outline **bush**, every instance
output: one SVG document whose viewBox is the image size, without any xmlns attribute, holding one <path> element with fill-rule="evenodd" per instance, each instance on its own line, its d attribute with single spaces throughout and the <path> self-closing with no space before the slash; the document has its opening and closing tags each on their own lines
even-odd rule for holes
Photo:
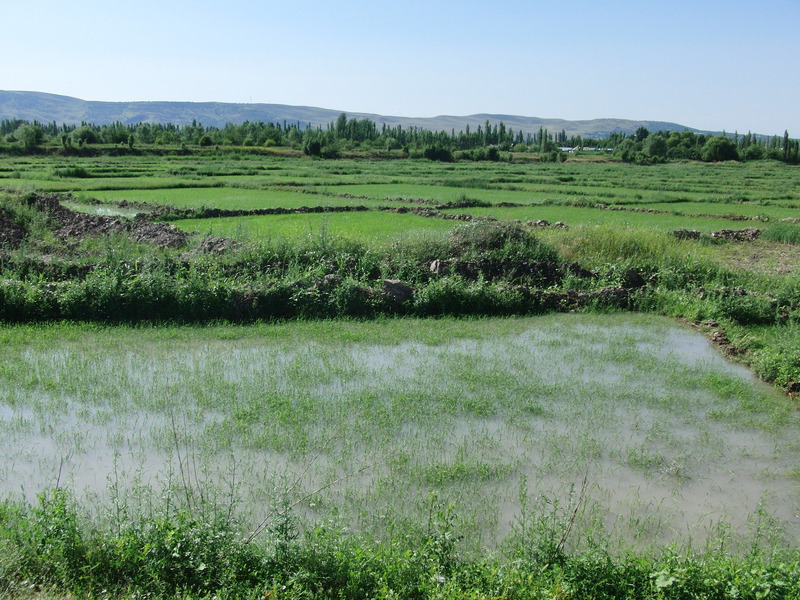
<svg viewBox="0 0 800 600">
<path fill-rule="evenodd" d="M 364 317 L 371 316 L 376 312 L 377 306 L 377 298 L 371 289 L 348 277 L 332 290 L 331 297 L 331 302 L 335 308 L 335 316 Z"/>
<path fill-rule="evenodd" d="M 92 126 L 84 125 L 74 130 L 71 134 L 73 141 L 82 146 L 84 144 L 93 144 L 99 142 L 98 133 Z"/>
<path fill-rule="evenodd" d="M 470 286 L 469 282 L 457 276 L 452 277 L 444 277 L 434 280 L 415 294 L 414 305 L 415 312 L 420 316 L 443 315 L 481 314 L 487 314 L 487 305 L 491 305 L 487 287 L 483 285 Z"/>
<path fill-rule="evenodd" d="M 529 230 L 516 223 L 508 222 L 476 221 L 454 228 L 446 242 L 445 257 L 439 256 L 433 258 L 457 258 L 468 260 L 491 258 L 502 261 L 516 261 L 520 262 L 539 261 L 559 261 L 558 252 L 551 246 L 541 241 Z"/>
<path fill-rule="evenodd" d="M 451 150 L 441 145 L 427 146 L 423 152 L 423 156 L 428 160 L 444 162 L 453 162 L 454 158 Z"/>
<path fill-rule="evenodd" d="M 55 319 L 59 317 L 56 295 L 51 291 L 30 282 L 3 278 L 0 282 L 0 321 L 11 322 L 22 322 L 48 320 Z"/>
<path fill-rule="evenodd" d="M 742 325 L 761 325 L 774 323 L 776 318 L 776 309 L 772 301 L 762 296 L 746 293 L 740 294 L 728 293 L 718 298 L 715 303 L 720 317 L 731 319 Z"/>
<path fill-rule="evenodd" d="M 552 151 L 541 153 L 539 159 L 542 162 L 565 162 L 567 157 L 565 153 L 559 150 L 552 150 Z"/>
<path fill-rule="evenodd" d="M 760 160 L 764 158 L 766 154 L 765 149 L 761 146 L 757 144 L 750 144 L 744 151 L 742 158 L 747 161 L 756 160 Z"/>
<path fill-rule="evenodd" d="M 320 157 L 322 150 L 322 145 L 320 141 L 316 140 L 309 140 L 304 144 L 303 149 L 304 154 L 314 157 Z"/>
<path fill-rule="evenodd" d="M 735 142 L 726 136 L 714 136 L 707 140 L 701 151 L 702 160 L 708 162 L 739 160 L 738 150 Z"/>
<path fill-rule="evenodd" d="M 90 178 L 91 176 L 88 170 L 83 167 L 70 166 L 72 167 L 67 167 L 56 169 L 53 171 L 54 176 L 61 178 Z"/>
</svg>

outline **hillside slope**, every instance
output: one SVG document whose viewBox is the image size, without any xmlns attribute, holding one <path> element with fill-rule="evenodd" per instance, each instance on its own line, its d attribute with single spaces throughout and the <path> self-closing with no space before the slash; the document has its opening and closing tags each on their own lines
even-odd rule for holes
<svg viewBox="0 0 800 600">
<path fill-rule="evenodd" d="M 195 121 L 206 126 L 222 127 L 227 123 L 240 123 L 244 121 L 286 122 L 325 126 L 334 121 L 344 111 L 313 107 L 276 104 L 242 104 L 211 102 L 167 102 L 163 101 L 109 102 L 88 101 L 71 97 L 39 92 L 13 91 L 0 91 L 0 119 L 19 119 L 72 124 L 86 122 L 101 125 L 119 121 L 125 124 L 143 122 L 189 124 Z M 411 127 L 415 126 L 430 130 L 461 131 L 468 126 L 474 130 L 488 121 L 493 124 L 501 122 L 516 131 L 535 133 L 542 126 L 552 133 L 564 130 L 568 136 L 574 135 L 603 137 L 615 132 L 631 133 L 641 126 L 653 131 L 693 129 L 675 123 L 655 121 L 616 119 L 610 118 L 572 121 L 562 119 L 530 117 L 500 114 L 478 114 L 466 116 L 402 117 L 345 111 L 350 118 L 368 118 L 379 125 Z"/>
</svg>

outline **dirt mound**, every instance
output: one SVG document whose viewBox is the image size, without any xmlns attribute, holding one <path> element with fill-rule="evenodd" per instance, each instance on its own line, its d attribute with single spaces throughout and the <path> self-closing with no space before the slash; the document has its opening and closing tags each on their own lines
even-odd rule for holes
<svg viewBox="0 0 800 600">
<path fill-rule="evenodd" d="M 14 249 L 19 247 L 26 234 L 25 230 L 16 222 L 5 213 L 4 211 L 0 210 L 0 248 L 9 248 Z"/>
<path fill-rule="evenodd" d="M 70 239 L 79 240 L 89 236 L 128 232 L 135 242 L 152 244 L 160 248 L 173 247 L 180 247 L 186 244 L 188 234 L 171 225 L 146 222 L 126 222 L 103 216 L 82 214 L 64 209 L 65 212 L 60 212 L 56 217 L 61 226 L 54 232 L 56 236 L 64 240 Z"/>
<path fill-rule="evenodd" d="M 710 237 L 716 239 L 722 239 L 730 241 L 743 242 L 749 242 L 754 241 L 760 237 L 761 230 L 757 228 L 747 228 L 740 230 L 735 230 L 725 229 L 711 232 Z M 695 230 L 678 229 L 671 232 L 676 238 L 683 240 L 699 240 L 702 232 Z"/>
<path fill-rule="evenodd" d="M 748 228 L 740 230 L 734 230 L 724 229 L 710 233 L 712 238 L 720 238 L 732 241 L 754 241 L 761 235 L 761 230 L 757 228 Z"/>
<path fill-rule="evenodd" d="M 236 247 L 240 245 L 232 239 L 214 236 L 206 236 L 199 245 L 198 250 L 205 253 L 215 253 L 219 254 Z"/>
<path fill-rule="evenodd" d="M 700 231 L 696 230 L 679 229 L 671 232 L 673 236 L 679 239 L 683 240 L 688 239 L 695 240 L 699 240 L 701 235 Z"/>
<path fill-rule="evenodd" d="M 152 223 L 145 221 L 128 222 L 109 217 L 75 212 L 65 207 L 60 203 L 64 196 L 57 194 L 45 194 L 43 195 L 31 195 L 28 199 L 29 204 L 39 210 L 48 213 L 50 217 L 57 225 L 54 233 L 60 240 L 81 240 L 88 236 L 105 235 L 116 233 L 128 233 L 135 242 L 152 244 L 160 248 L 185 246 L 189 235 L 172 225 Z"/>
</svg>

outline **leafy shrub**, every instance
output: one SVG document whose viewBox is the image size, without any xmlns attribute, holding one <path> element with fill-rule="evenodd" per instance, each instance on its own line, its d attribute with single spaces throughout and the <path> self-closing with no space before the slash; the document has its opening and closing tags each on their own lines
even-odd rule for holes
<svg viewBox="0 0 800 600">
<path fill-rule="evenodd" d="M 772 349 L 762 349 L 754 351 L 751 363 L 753 368 L 760 378 L 766 381 L 775 383 L 777 385 L 783 387 L 787 386 L 791 381 L 796 381 L 797 375 L 800 371 L 800 350 L 789 348 L 785 348 L 780 351 Z"/>
<path fill-rule="evenodd" d="M 322 152 L 322 143 L 318 140 L 308 140 L 303 147 L 303 151 L 306 155 L 314 157 L 320 157 Z"/>
<path fill-rule="evenodd" d="M 540 162 L 565 162 L 567 157 L 565 153 L 559 150 L 551 150 L 553 151 L 545 152 L 541 153 L 539 157 Z"/>
<path fill-rule="evenodd" d="M 84 167 L 71 166 L 69 167 L 59 168 L 54 170 L 53 174 L 57 177 L 62 178 L 90 178 L 91 176 L 90 172 Z"/>
<path fill-rule="evenodd" d="M 703 161 L 710 162 L 740 160 L 736 143 L 731 139 L 726 136 L 713 136 L 708 139 L 701 150 L 701 157 Z"/>
<path fill-rule="evenodd" d="M 470 313 L 480 312 L 480 308 L 476 302 L 475 294 L 471 293 L 468 282 L 457 276 L 455 277 L 445 277 L 432 281 L 415 295 L 414 304 L 415 311 L 422 316 Z"/>
<path fill-rule="evenodd" d="M 531 306 L 520 291 L 509 286 L 488 284 L 482 281 L 470 282 L 458 276 L 449 276 L 433 280 L 416 292 L 414 299 L 414 312 L 421 316 L 444 315 L 498 315 L 521 314 L 530 312 Z"/>
<path fill-rule="evenodd" d="M 451 150 L 448 148 L 441 145 L 433 145 L 425 148 L 422 155 L 428 160 L 444 162 L 453 162 L 454 158 Z"/>
<path fill-rule="evenodd" d="M 291 299 L 295 288 L 292 281 L 281 281 L 271 282 L 252 291 L 252 314 L 254 318 L 268 320 L 291 318 L 296 316 L 296 312 L 291 303 Z"/>
<path fill-rule="evenodd" d="M 32 560 L 26 566 L 26 570 L 34 572 L 40 581 L 75 588 L 81 585 L 86 565 L 90 563 L 90 545 L 85 525 L 80 522 L 71 496 L 64 489 L 56 489 L 41 493 L 38 497 L 39 504 L 31 509 L 27 517 L 26 538 L 21 544 Z"/>
<path fill-rule="evenodd" d="M 376 295 L 371 289 L 355 280 L 351 278 L 346 278 L 331 292 L 331 302 L 335 308 L 335 315 L 340 316 L 364 317 L 373 315 L 376 311 L 378 303 Z"/>
<path fill-rule="evenodd" d="M 11 279 L 1 279 L 0 284 L 0 321 L 13 322 L 21 322 L 56 319 L 59 315 L 56 297 L 52 291 L 30 282 Z"/>
<path fill-rule="evenodd" d="M 733 294 L 725 294 L 718 298 L 715 303 L 720 317 L 729 318 L 743 325 L 751 325 L 770 324 L 775 322 L 776 314 L 776 309 L 771 300 L 759 295 L 746 293 L 741 295 Z"/>
<path fill-rule="evenodd" d="M 516 223 L 484 221 L 476 221 L 454 228 L 447 240 L 444 250 L 447 256 L 435 258 L 460 258 L 466 260 L 485 258 L 493 258 L 499 260 L 524 261 L 557 261 L 559 257 L 557 251 L 551 246 L 538 239 L 531 231 Z"/>
</svg>

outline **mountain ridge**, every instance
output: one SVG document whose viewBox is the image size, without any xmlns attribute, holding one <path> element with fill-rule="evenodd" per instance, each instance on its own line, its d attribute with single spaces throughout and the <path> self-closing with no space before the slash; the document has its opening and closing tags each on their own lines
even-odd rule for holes
<svg viewBox="0 0 800 600">
<path fill-rule="evenodd" d="M 0 90 L 0 119 L 19 119 L 31 121 L 77 124 L 84 122 L 101 125 L 119 122 L 128 125 L 143 122 L 182 125 L 190 124 L 194 121 L 206 126 L 223 127 L 228 123 L 240 123 L 245 121 L 284 122 L 323 127 L 333 122 L 344 112 L 349 118 L 370 119 L 380 126 L 418 127 L 434 131 L 464 131 L 468 125 L 473 130 L 479 126 L 484 127 L 487 120 L 494 126 L 502 121 L 507 128 L 526 133 L 536 133 L 541 126 L 553 133 L 564 131 L 568 136 L 605 137 L 613 133 L 634 133 L 640 126 L 651 130 L 704 132 L 700 130 L 665 121 L 607 118 L 580 120 L 532 117 L 494 113 L 480 113 L 466 116 L 440 115 L 433 117 L 403 117 L 283 104 L 161 101 L 141 101 L 123 102 L 91 101 L 62 95 L 39 92 Z"/>
</svg>

